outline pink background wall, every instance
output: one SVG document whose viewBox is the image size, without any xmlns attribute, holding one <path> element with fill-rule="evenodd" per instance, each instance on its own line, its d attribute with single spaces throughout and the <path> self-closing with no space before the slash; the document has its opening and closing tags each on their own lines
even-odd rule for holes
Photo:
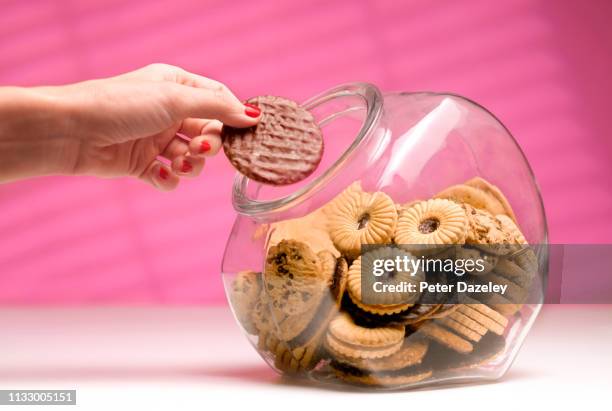
<svg viewBox="0 0 612 411">
<path fill-rule="evenodd" d="M 56 84 L 115 74 L 154 62 L 168 62 L 225 82 L 242 98 L 264 93 L 283 95 L 300 100 L 336 84 L 357 80 L 372 82 L 384 90 L 413 90 L 452 91 L 476 99 L 499 116 L 518 139 L 532 165 L 542 189 L 553 242 L 612 242 L 612 137 L 609 122 L 611 86 L 612 2 L 600 1 L 355 1 L 327 2 L 159 0 L 135 1 L 44 1 L 0 0 L 0 85 Z M 183 183 L 175 193 L 158 193 L 136 181 L 50 177 L 0 186 L 0 303 L 218 303 L 224 300 L 219 273 L 221 254 L 234 217 L 230 202 L 230 188 L 233 172 L 221 155 L 209 162 L 204 177 Z"/>
</svg>

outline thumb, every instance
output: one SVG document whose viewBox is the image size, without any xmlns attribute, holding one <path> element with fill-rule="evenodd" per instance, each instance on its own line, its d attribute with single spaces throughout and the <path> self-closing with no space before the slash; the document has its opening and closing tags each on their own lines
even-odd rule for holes
<svg viewBox="0 0 612 411">
<path fill-rule="evenodd" d="M 261 112 L 259 108 L 253 105 L 242 103 L 225 85 L 220 85 L 215 88 L 201 88 L 178 84 L 171 84 L 171 108 L 175 118 L 179 121 L 191 117 L 195 118 L 214 119 L 218 120 L 232 127 L 243 128 L 254 126 L 258 123 Z"/>
</svg>

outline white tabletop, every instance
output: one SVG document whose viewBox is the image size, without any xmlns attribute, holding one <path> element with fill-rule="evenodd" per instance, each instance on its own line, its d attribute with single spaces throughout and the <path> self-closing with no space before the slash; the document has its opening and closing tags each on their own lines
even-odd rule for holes
<svg viewBox="0 0 612 411">
<path fill-rule="evenodd" d="M 235 325 L 228 308 L 162 308 L 158 307 L 114 308 L 0 308 L 0 389 L 76 389 L 78 409 L 120 410 L 125 409 L 137 410 L 213 409 L 220 405 L 248 409 L 336 409 L 340 408 L 380 410 L 387 405 L 400 406 L 408 410 L 449 407 L 472 410 L 531 409 L 538 405 L 585 409 L 585 405 L 606 403 L 612 388 L 612 306 L 549 306 L 544 308 L 513 367 L 502 380 L 492 383 L 397 392 L 373 393 L 317 387 L 280 378 L 264 364 Z M 52 409 L 76 409 L 69 405 Z"/>
</svg>

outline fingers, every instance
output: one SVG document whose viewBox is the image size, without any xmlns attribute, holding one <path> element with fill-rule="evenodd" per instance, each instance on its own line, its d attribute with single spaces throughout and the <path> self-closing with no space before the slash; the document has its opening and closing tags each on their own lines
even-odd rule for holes
<svg viewBox="0 0 612 411">
<path fill-rule="evenodd" d="M 159 160 L 153 160 L 139 177 L 139 178 L 161 191 L 170 191 L 176 189 L 180 181 L 180 177 L 194 177 L 200 174 L 204 166 L 205 162 L 205 158 L 191 158 L 188 154 L 176 157 L 172 161 L 170 167 Z"/>
<path fill-rule="evenodd" d="M 159 160 L 153 160 L 147 167 L 143 173 L 141 174 L 139 178 L 161 191 L 169 191 L 173 190 L 177 187 L 180 180 L 178 176 Z"/>
<path fill-rule="evenodd" d="M 202 156 L 193 157 L 190 153 L 188 142 L 179 136 L 175 136 L 168 144 L 160 155 L 167 159 L 171 162 L 171 170 L 177 175 L 181 177 L 194 177 L 200 174 L 204 166 L 205 161 Z"/>
<path fill-rule="evenodd" d="M 210 157 L 216 155 L 220 150 L 222 146 L 222 142 L 220 136 L 200 136 L 191 140 L 189 144 L 189 151 L 192 156 L 197 157 Z"/>
<path fill-rule="evenodd" d="M 177 135 L 170 141 L 160 154 L 160 156 L 170 161 L 170 164 L 166 164 L 159 159 L 153 160 L 139 176 L 139 178 L 161 191 L 170 191 L 175 189 L 178 185 L 181 178 L 191 178 L 200 175 L 205 165 L 205 159 L 203 155 L 193 156 L 190 152 L 190 142 Z M 199 140 L 206 137 L 200 136 Z M 204 127 L 204 131 L 208 128 Z"/>
<path fill-rule="evenodd" d="M 189 178 L 198 176 L 201 172 L 204 167 L 205 162 L 205 158 L 199 158 L 193 157 L 188 154 L 186 154 L 174 158 L 171 163 L 171 167 L 174 173 L 182 177 L 187 177 Z"/>
<path fill-rule="evenodd" d="M 226 85 L 217 81 L 189 72 L 177 66 L 155 63 L 129 73 L 114 77 L 118 80 L 131 80 L 138 79 L 152 81 L 158 83 L 168 100 L 165 107 L 176 121 L 181 121 L 187 117 L 216 119 L 231 126 L 244 128 L 255 125 L 259 120 L 260 112 L 259 108 L 249 104 L 243 104 Z"/>
<path fill-rule="evenodd" d="M 179 132 L 187 136 L 192 138 L 188 145 L 189 154 L 195 157 L 208 157 L 216 155 L 222 146 L 221 135 L 222 123 L 216 120 L 186 119 Z"/>
<path fill-rule="evenodd" d="M 188 142 L 179 136 L 174 136 L 162 151 L 160 155 L 171 161 L 176 157 L 187 153 L 189 149 Z"/>
<path fill-rule="evenodd" d="M 213 120 L 188 118 L 188 119 L 183 120 L 179 129 L 178 128 L 178 133 L 191 138 L 202 134 L 205 126 Z"/>
<path fill-rule="evenodd" d="M 243 104 L 227 87 L 221 84 L 212 89 L 193 87 L 185 85 L 173 83 L 167 83 L 168 90 L 166 94 L 168 97 L 167 108 L 173 117 L 179 121 L 189 117 L 215 119 L 219 120 L 223 123 L 235 127 L 243 128 L 254 126 L 259 121 L 260 111 L 256 106 L 248 105 Z"/>
</svg>

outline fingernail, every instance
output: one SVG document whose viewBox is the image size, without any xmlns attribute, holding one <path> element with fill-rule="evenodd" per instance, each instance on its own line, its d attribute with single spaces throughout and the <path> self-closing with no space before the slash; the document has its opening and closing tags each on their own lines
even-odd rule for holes
<svg viewBox="0 0 612 411">
<path fill-rule="evenodd" d="M 182 167 L 181 170 L 183 173 L 187 173 L 193 170 L 193 167 L 191 163 L 187 161 L 183 161 Z"/>
<path fill-rule="evenodd" d="M 209 142 L 205 141 L 204 140 L 201 144 L 200 149 L 200 153 L 204 153 L 209 151 L 211 148 L 211 146 Z"/>
<path fill-rule="evenodd" d="M 164 167 L 160 167 L 159 172 L 159 176 L 162 180 L 166 180 L 168 177 L 168 172 Z"/>
<path fill-rule="evenodd" d="M 254 118 L 258 117 L 261 113 L 260 109 L 256 106 L 252 104 L 249 103 L 245 103 L 245 114 L 250 117 Z"/>
</svg>

